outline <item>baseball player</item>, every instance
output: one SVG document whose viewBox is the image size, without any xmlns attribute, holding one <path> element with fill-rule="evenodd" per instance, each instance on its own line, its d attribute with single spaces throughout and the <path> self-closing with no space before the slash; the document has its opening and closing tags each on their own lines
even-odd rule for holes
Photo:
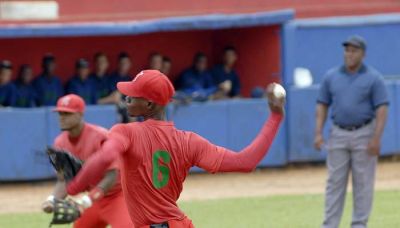
<svg viewBox="0 0 400 228">
<path fill-rule="evenodd" d="M 176 129 L 172 122 L 165 121 L 165 107 L 170 101 L 174 93 L 174 88 L 168 78 L 157 70 L 143 70 L 131 82 L 118 82 L 117 89 L 126 96 L 128 113 L 132 116 L 143 116 L 146 121 L 123 124 L 118 124 L 114 126 L 108 139 L 103 145 L 100 153 L 97 153 L 88 160 L 75 178 L 68 183 L 67 190 L 68 194 L 74 195 L 85 189 L 87 185 L 100 176 L 109 165 L 120 156 L 123 188 L 125 198 L 132 221 L 136 227 L 168 227 L 179 228 L 194 227 L 191 220 L 179 209 L 176 203 L 182 190 L 182 186 L 190 168 L 195 165 L 212 173 L 221 172 L 251 172 L 266 154 L 279 128 L 284 112 L 284 97 L 278 98 L 273 95 L 272 91 L 275 85 L 268 86 L 269 106 L 272 112 L 269 118 L 256 138 L 250 145 L 238 153 L 229 150 L 212 144 L 205 139 L 195 133 Z"/>
<path fill-rule="evenodd" d="M 105 174 L 100 176 L 97 183 L 84 187 L 80 192 L 89 191 L 89 194 L 82 197 L 78 200 L 85 209 L 80 218 L 74 224 L 74 228 L 98 228 L 105 227 L 109 224 L 114 228 L 126 228 L 134 227 L 130 219 L 122 193 L 119 174 L 116 159 L 114 163 L 109 165 Z M 102 144 L 107 140 L 107 130 L 101 127 L 84 122 L 83 115 L 85 108 L 85 101 L 80 97 L 74 94 L 70 94 L 60 98 L 54 111 L 58 112 L 60 126 L 63 131 L 55 140 L 54 148 L 68 151 L 81 160 L 85 161 L 97 151 L 101 148 Z M 53 194 L 49 196 L 42 206 L 43 211 L 50 213 L 53 211 L 53 203 L 55 198 L 62 199 L 67 196 L 65 182 L 59 175 Z"/>
</svg>

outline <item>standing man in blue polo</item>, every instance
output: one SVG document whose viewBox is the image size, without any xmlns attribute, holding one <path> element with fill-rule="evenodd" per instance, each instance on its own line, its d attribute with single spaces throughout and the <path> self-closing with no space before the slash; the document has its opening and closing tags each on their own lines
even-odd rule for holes
<svg viewBox="0 0 400 228">
<path fill-rule="evenodd" d="M 353 189 L 353 213 L 351 227 L 356 228 L 366 227 L 372 206 L 376 165 L 380 150 L 381 138 L 386 121 L 388 105 L 388 98 L 383 79 L 380 73 L 370 66 L 365 65 L 363 61 L 366 50 L 366 44 L 363 38 L 359 36 L 352 36 L 343 43 L 344 49 L 344 65 L 328 71 L 321 85 L 317 102 L 315 140 L 315 146 L 319 151 L 324 143 L 322 132 L 329 108 L 331 107 L 333 125 L 331 130 L 330 137 L 326 145 L 328 152 L 327 161 L 328 175 L 325 199 L 325 216 L 322 227 L 327 228 L 337 228 L 340 223 L 345 199 L 349 173 L 351 170 Z"/>
<path fill-rule="evenodd" d="M 55 75 L 56 64 L 55 57 L 51 54 L 46 54 L 42 60 L 42 68 L 43 70 L 41 74 L 33 80 L 33 85 L 35 89 L 38 99 L 37 103 L 41 106 L 54 106 L 59 98 L 64 95 L 63 87 L 61 81 L 58 76 Z"/>
</svg>

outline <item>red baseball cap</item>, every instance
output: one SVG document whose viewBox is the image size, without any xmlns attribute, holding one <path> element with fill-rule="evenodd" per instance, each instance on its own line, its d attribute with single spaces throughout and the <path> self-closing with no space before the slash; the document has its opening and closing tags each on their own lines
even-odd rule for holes
<svg viewBox="0 0 400 228">
<path fill-rule="evenodd" d="M 132 81 L 126 82 L 121 82 L 117 83 L 117 87 L 119 91 L 123 94 L 127 96 L 144 98 L 148 100 L 156 103 L 160 105 L 167 105 L 171 100 L 174 94 L 175 90 L 172 84 L 168 78 L 164 74 L 157 70 L 142 70 Z"/>
<path fill-rule="evenodd" d="M 85 103 L 83 99 L 79 96 L 74 94 L 68 94 L 58 99 L 56 108 L 54 109 L 53 110 L 53 111 L 58 112 L 80 113 L 84 113 L 85 109 Z"/>
</svg>

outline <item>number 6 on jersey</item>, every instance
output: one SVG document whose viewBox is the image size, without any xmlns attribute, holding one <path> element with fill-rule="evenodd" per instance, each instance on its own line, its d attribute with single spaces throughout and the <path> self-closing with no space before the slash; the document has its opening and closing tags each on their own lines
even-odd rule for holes
<svg viewBox="0 0 400 228">
<path fill-rule="evenodd" d="M 165 165 L 163 164 L 168 164 L 170 161 L 170 154 L 166 151 L 158 150 L 160 151 L 156 151 L 153 155 L 152 164 L 153 162 L 153 186 L 158 189 L 165 187 L 168 183 L 170 176 L 170 172 L 169 168 Z M 160 173 L 161 175 L 161 180 L 159 177 Z M 161 157 L 161 162 L 160 160 Z"/>
</svg>

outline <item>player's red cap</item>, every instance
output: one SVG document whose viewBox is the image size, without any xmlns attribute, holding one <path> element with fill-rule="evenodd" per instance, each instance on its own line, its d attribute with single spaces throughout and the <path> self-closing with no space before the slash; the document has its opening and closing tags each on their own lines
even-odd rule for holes
<svg viewBox="0 0 400 228">
<path fill-rule="evenodd" d="M 84 113 L 85 109 L 85 103 L 83 99 L 79 96 L 74 94 L 68 94 L 58 99 L 56 108 L 54 109 L 53 110 L 53 111 L 57 112 L 61 112 L 80 113 Z"/>
<path fill-rule="evenodd" d="M 117 87 L 119 91 L 123 94 L 127 96 L 140 98 L 144 98 L 148 100 L 156 103 L 160 105 L 166 105 L 170 102 L 175 91 L 173 86 L 169 79 L 164 74 L 157 70 L 142 70 L 132 81 L 126 82 L 121 82 L 117 83 Z"/>
</svg>

